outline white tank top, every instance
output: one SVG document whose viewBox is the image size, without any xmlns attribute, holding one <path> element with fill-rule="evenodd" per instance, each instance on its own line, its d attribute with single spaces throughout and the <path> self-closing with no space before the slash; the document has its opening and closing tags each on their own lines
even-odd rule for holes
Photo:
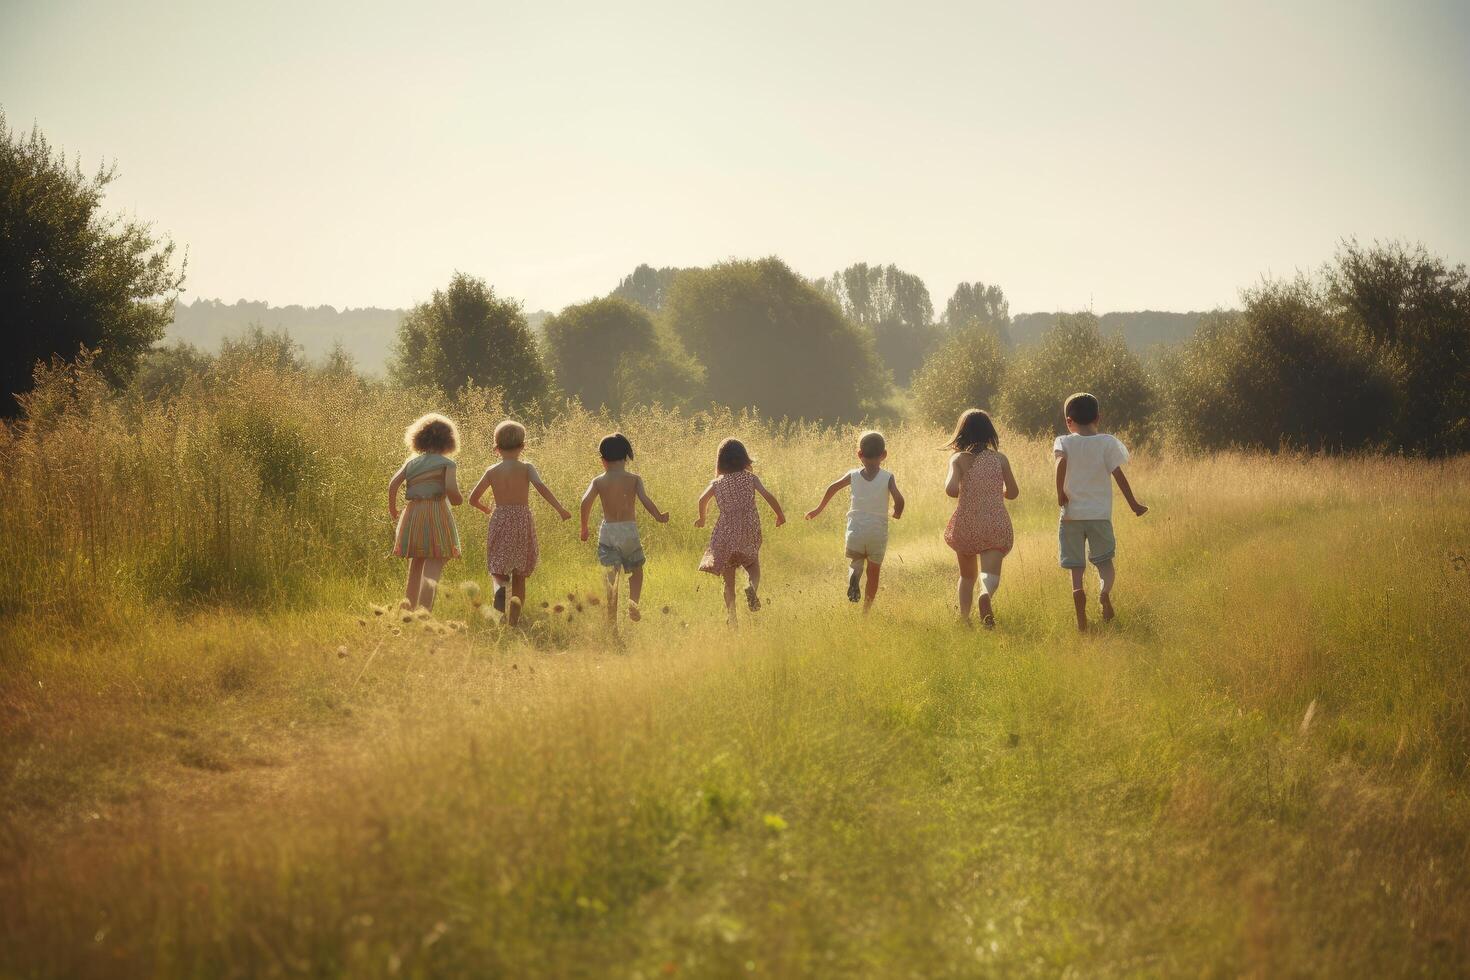
<svg viewBox="0 0 1470 980">
<path fill-rule="evenodd" d="M 851 495 L 850 514 L 864 514 L 886 518 L 888 510 L 888 497 L 891 474 L 882 468 L 872 480 L 865 479 L 863 469 L 859 468 L 850 471 Z"/>
</svg>

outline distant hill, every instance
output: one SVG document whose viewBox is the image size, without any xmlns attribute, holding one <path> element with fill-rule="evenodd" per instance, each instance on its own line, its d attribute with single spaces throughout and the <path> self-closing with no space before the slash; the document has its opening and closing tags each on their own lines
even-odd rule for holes
<svg viewBox="0 0 1470 980">
<path fill-rule="evenodd" d="M 309 358 L 321 359 L 338 340 L 354 359 L 360 372 L 380 374 L 384 373 L 405 309 L 349 308 L 339 310 L 329 305 L 314 307 L 295 305 L 276 307 L 264 302 L 240 300 L 232 304 L 213 299 L 198 299 L 191 303 L 176 302 L 173 322 L 166 332 L 165 342 L 184 341 L 211 352 L 219 349 L 222 339 L 239 335 L 251 326 L 259 326 L 268 331 L 284 330 L 302 347 Z M 539 334 L 541 325 L 549 314 L 544 311 L 526 313 L 532 329 Z"/>
<path fill-rule="evenodd" d="M 1146 310 L 1140 311 L 1104 313 L 1099 318 L 1103 335 L 1121 334 L 1130 348 L 1141 353 L 1157 345 L 1173 345 L 1187 340 L 1194 335 L 1204 314 L 1199 312 L 1178 313 Z M 1056 325 L 1059 313 L 1025 313 L 1014 315 L 1010 329 L 1013 342 L 1019 346 L 1037 342 L 1045 331 Z"/>
</svg>

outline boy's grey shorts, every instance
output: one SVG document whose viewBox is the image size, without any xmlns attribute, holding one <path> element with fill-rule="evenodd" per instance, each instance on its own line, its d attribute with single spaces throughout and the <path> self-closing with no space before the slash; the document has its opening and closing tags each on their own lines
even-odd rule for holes
<svg viewBox="0 0 1470 980">
<path fill-rule="evenodd" d="M 611 568 L 621 568 L 631 571 L 642 567 L 645 563 L 645 555 L 639 538 L 637 522 L 632 521 L 627 522 L 605 522 L 600 526 L 598 541 L 598 557 L 600 565 Z"/>
<path fill-rule="evenodd" d="M 1088 559 L 1095 565 L 1113 561 L 1116 545 L 1111 519 L 1092 519 L 1086 520 L 1060 521 L 1059 526 L 1059 562 L 1062 568 L 1075 569 L 1084 568 Z M 1084 546 L 1087 553 L 1084 558 Z"/>
</svg>

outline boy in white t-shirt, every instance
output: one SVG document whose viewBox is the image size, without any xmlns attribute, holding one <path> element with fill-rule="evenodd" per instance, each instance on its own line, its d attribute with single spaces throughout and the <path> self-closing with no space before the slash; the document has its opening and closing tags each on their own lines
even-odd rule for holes
<svg viewBox="0 0 1470 980">
<path fill-rule="evenodd" d="M 1127 450 L 1115 436 L 1099 432 L 1100 408 L 1097 397 L 1087 393 L 1073 394 L 1063 405 L 1069 435 L 1057 437 L 1054 443 L 1057 494 L 1061 512 L 1059 527 L 1059 563 L 1071 573 L 1075 613 L 1079 632 L 1087 628 L 1086 597 L 1084 586 L 1086 559 L 1094 564 L 1101 580 L 1100 601 L 1104 621 L 1112 620 L 1114 613 L 1110 595 L 1115 579 L 1114 557 L 1116 544 L 1112 526 L 1112 477 L 1135 515 L 1143 516 L 1149 509 L 1136 500 L 1121 467 L 1130 458 Z"/>
<path fill-rule="evenodd" d="M 857 455 L 862 467 L 852 470 L 829 486 L 817 507 L 807 513 L 807 519 L 812 520 L 819 516 L 834 496 L 843 488 L 851 489 L 851 503 L 848 515 L 845 548 L 849 563 L 847 598 L 854 603 L 862 597 L 864 614 L 869 611 L 877 593 L 882 562 L 885 555 L 888 537 L 889 499 L 893 501 L 892 518 L 900 519 L 906 504 L 891 473 L 880 467 L 887 457 L 885 440 L 881 433 L 869 430 L 860 436 Z M 866 564 L 866 584 L 861 593 L 859 584 Z"/>
</svg>

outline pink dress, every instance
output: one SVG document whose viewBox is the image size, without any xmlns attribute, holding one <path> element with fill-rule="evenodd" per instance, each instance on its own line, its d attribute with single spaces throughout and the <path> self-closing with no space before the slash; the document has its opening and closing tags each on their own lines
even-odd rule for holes
<svg viewBox="0 0 1470 980">
<path fill-rule="evenodd" d="M 721 575 L 731 566 L 748 568 L 757 561 L 762 540 L 761 527 L 755 504 L 754 476 L 748 471 L 723 474 L 714 484 L 714 497 L 720 511 L 708 546 L 699 566 L 699 570 Z"/>
<path fill-rule="evenodd" d="M 492 575 L 506 576 L 514 573 L 528 577 L 534 570 L 539 560 L 539 548 L 533 519 L 528 504 L 497 504 L 492 511 L 487 530 L 487 564 Z"/>
<path fill-rule="evenodd" d="M 959 554 L 971 555 L 991 550 L 1010 551 L 1013 546 L 1013 528 L 1004 503 L 1004 483 L 1000 456 L 995 451 L 983 450 L 976 455 L 969 468 L 961 477 L 960 493 L 955 510 L 949 521 L 944 534 L 944 541 Z"/>
</svg>

